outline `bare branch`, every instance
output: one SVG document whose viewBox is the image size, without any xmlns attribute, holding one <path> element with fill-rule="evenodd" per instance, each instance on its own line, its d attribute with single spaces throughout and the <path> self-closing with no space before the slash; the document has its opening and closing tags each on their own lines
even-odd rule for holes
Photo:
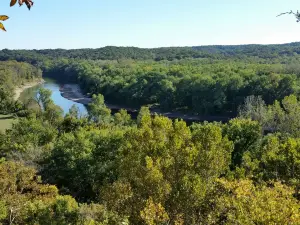
<svg viewBox="0 0 300 225">
<path fill-rule="evenodd" d="M 299 22 L 300 20 L 300 14 L 298 10 L 296 11 L 298 12 L 293 12 L 292 10 L 289 12 L 285 12 L 280 14 L 275 17 L 277 17 L 288 14 L 292 15 L 290 14 L 292 14 L 296 17 L 297 21 L 295 22 Z"/>
<path fill-rule="evenodd" d="M 277 17 L 287 14 L 296 14 L 294 13 L 293 13 L 292 9 L 290 12 L 288 12 L 282 13 L 276 16 Z"/>
</svg>

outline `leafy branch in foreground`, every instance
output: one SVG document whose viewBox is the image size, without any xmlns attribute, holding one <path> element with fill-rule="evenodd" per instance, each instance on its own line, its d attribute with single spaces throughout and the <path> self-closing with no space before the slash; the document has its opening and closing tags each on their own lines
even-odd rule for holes
<svg viewBox="0 0 300 225">
<path fill-rule="evenodd" d="M 17 2 L 18 1 L 19 5 L 21 6 L 25 3 L 28 9 L 30 10 L 34 3 L 31 1 L 33 0 L 11 0 L 10 3 L 10 7 L 14 6 Z M 8 19 L 9 19 L 9 17 L 5 15 L 0 15 L 0 21 L 4 21 Z M 3 23 L 0 22 L 0 29 L 3 29 L 1 30 L 6 31 L 5 27 L 4 27 Z"/>
<path fill-rule="evenodd" d="M 9 19 L 9 17 L 4 15 L 1 15 L 0 17 L 0 21 L 4 21 L 8 19 Z M 4 30 L 5 32 L 6 30 L 4 26 L 3 23 L 0 22 L 0 29 Z"/>
<path fill-rule="evenodd" d="M 21 6 L 25 3 L 29 10 L 31 10 L 29 9 L 33 6 L 34 2 L 33 4 L 32 0 L 18 0 L 19 5 Z M 14 6 L 16 4 L 17 0 L 11 0 L 10 6 Z"/>
<path fill-rule="evenodd" d="M 277 17 L 288 14 L 292 14 L 296 17 L 297 21 L 295 22 L 300 22 L 300 14 L 298 10 L 296 11 L 298 12 L 293 12 L 291 9 L 291 11 L 279 14 L 278 16 L 277 14 Z"/>
</svg>

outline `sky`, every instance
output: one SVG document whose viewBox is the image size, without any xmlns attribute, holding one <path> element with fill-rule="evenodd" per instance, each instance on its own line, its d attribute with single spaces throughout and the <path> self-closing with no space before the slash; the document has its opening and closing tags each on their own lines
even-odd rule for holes
<svg viewBox="0 0 300 225">
<path fill-rule="evenodd" d="M 177 46 L 224 45 L 253 44 L 274 44 L 300 41 L 300 25 L 291 14 L 276 18 L 279 13 L 294 10 L 300 9 L 299 0 L 165 0 L 45 0 L 34 0 L 34 7 L 29 11 L 25 5 L 21 7 L 17 6 L 10 8 L 9 4 L 10 0 L 1 0 L 0 4 L 1 14 L 8 15 L 10 19 L 3 22 L 8 32 L 0 32 L 0 49 L 45 49 L 62 48 L 66 49 L 87 48 L 98 48 L 106 46 L 131 46 L 147 48 Z"/>
</svg>

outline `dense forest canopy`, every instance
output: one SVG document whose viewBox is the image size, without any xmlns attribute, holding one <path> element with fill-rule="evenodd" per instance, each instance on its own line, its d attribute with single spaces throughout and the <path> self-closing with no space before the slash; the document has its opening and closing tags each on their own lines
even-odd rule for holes
<svg viewBox="0 0 300 225">
<path fill-rule="evenodd" d="M 7 113 L 14 113 L 19 116 L 11 128 L 0 135 L 0 224 L 65 224 L 104 225 L 127 224 L 140 225 L 229 224 L 249 225 L 256 224 L 300 224 L 300 103 L 299 99 L 300 77 L 300 59 L 298 55 L 299 43 L 283 45 L 210 46 L 196 47 L 148 49 L 114 47 L 107 47 L 99 49 L 57 50 L 5 50 L 0 51 L 1 109 Z M 40 78 L 42 74 L 62 81 L 78 83 L 86 94 L 92 98 L 89 106 L 89 115 L 80 118 L 77 107 L 73 106 L 67 115 L 63 117 L 62 110 L 50 99 L 51 91 L 42 88 L 29 105 L 14 101 L 11 92 L 17 85 Z M 229 115 L 237 117 L 226 123 L 209 122 L 189 124 L 179 119 L 173 120 L 158 115 L 152 116 L 148 106 L 156 107 L 162 110 L 192 112 L 199 115 Z M 113 114 L 106 105 L 106 101 L 135 107 L 140 109 L 137 119 L 132 119 L 125 109 Z"/>
<path fill-rule="evenodd" d="M 300 147 L 299 134 L 280 126 L 276 134 L 263 135 L 261 122 L 245 118 L 236 118 L 225 124 L 213 123 L 194 124 L 188 127 L 184 121 L 175 121 L 159 116 L 151 117 L 148 108 L 142 108 L 136 121 L 132 120 L 124 109 L 113 116 L 105 106 L 103 96 L 95 96 L 90 106 L 93 110 L 89 118 L 79 118 L 74 107 L 67 116 L 63 117 L 51 102 L 46 90 L 41 90 L 41 109 L 29 110 L 27 116 L 19 119 L 10 130 L 0 136 L 0 156 L 3 157 L 0 163 L 0 221 L 6 224 L 120 224 L 246 224 L 297 224 L 300 220 L 299 201 Z M 284 99 L 284 104 L 294 110 L 292 115 L 300 115 L 299 103 L 293 95 Z M 286 121 L 284 126 L 299 129 L 299 120 Z M 287 118 L 288 114 L 281 117 Z"/>
<path fill-rule="evenodd" d="M 49 50 L 9 50 L 5 49 L 0 52 L 0 60 L 15 60 L 29 63 L 43 70 L 45 76 L 50 76 L 65 81 L 78 82 L 85 93 L 91 95 L 96 94 L 103 94 L 106 100 L 111 103 L 125 105 L 138 108 L 144 105 L 156 106 L 164 111 L 182 111 L 200 115 L 220 115 L 235 116 L 239 107 L 246 97 L 251 95 L 262 96 L 264 101 L 268 104 L 272 104 L 276 99 L 281 100 L 287 95 L 294 94 L 298 96 L 299 88 L 299 76 L 300 72 L 299 63 L 300 42 L 281 45 L 253 45 L 231 46 L 211 46 L 145 49 L 130 47 L 106 47 L 98 49 L 88 49 L 66 50 L 61 49 Z"/>
<path fill-rule="evenodd" d="M 239 106 L 247 96 L 254 95 L 261 95 L 265 101 L 269 104 L 273 103 L 276 99 L 280 100 L 290 94 L 298 94 L 299 86 L 299 77 L 294 73 L 299 73 L 296 64 L 292 63 L 285 65 L 278 63 L 274 64 L 227 60 L 189 59 L 169 61 L 134 61 L 130 60 L 108 61 L 64 60 L 56 61 L 46 65 L 44 70 L 46 75 L 62 78 L 77 82 L 86 93 L 93 94 L 103 94 L 108 102 L 120 104 L 138 108 L 144 105 L 158 105 L 159 108 L 166 111 L 186 111 L 201 115 L 235 115 Z"/>
<path fill-rule="evenodd" d="M 151 48 L 121 47 L 110 46 L 94 49 L 72 49 L 68 50 L 64 49 L 27 50 L 13 50 L 3 49 L 0 54 L 0 59 L 4 60 L 11 59 L 16 59 L 20 60 L 32 57 L 42 57 L 44 56 L 52 59 L 61 57 L 66 58 L 88 59 L 95 60 L 106 60 L 129 59 L 133 59 L 144 60 L 148 59 L 157 60 L 170 60 L 188 58 L 218 58 L 239 57 L 243 58 L 251 56 L 266 59 L 271 59 L 280 56 L 293 56 L 300 53 L 300 42 L 296 42 L 294 43 L 282 44 L 260 45 L 252 44 L 254 45 L 227 45 L 180 47 Z"/>
<path fill-rule="evenodd" d="M 13 50 L 3 49 L 0 53 L 0 113 L 16 116 L 11 128 L 0 134 L 0 224 L 59 225 L 75 224 L 82 225 L 194 225 L 198 224 L 213 225 L 225 224 L 248 225 L 258 224 L 263 225 L 277 224 L 290 225 L 300 225 L 300 56 L 300 43 L 278 45 L 200 46 L 146 49 L 131 47 L 116 47 L 112 46 L 96 49 L 77 49 Z M 40 87 L 35 97 L 27 102 L 16 101 L 14 90 L 19 86 L 41 79 L 43 74 L 63 82 L 77 82 L 87 96 L 91 97 L 88 116 L 80 116 L 78 109 L 74 104 L 65 117 L 62 110 L 51 98 L 51 91 Z M 226 123 L 208 122 L 188 124 L 180 119 L 172 120 L 163 116 L 150 114 L 149 106 L 164 111 L 180 111 L 201 115 L 225 115 L 233 118 Z M 106 105 L 107 101 L 140 109 L 135 120 L 123 109 L 114 114 Z M 10 0 L 11 6 L 25 3 L 29 10 L 33 4 L 31 0 Z M 287 12 L 299 18 L 299 13 Z M 0 20 L 7 20 L 8 16 L 0 16 Z M 6 30 L 1 22 L 0 29 Z"/>
</svg>

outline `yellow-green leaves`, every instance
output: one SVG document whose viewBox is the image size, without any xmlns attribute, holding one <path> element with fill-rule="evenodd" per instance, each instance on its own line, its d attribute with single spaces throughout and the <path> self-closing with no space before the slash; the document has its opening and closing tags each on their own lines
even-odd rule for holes
<svg viewBox="0 0 300 225">
<path fill-rule="evenodd" d="M 251 180 L 229 181 L 222 179 L 217 182 L 217 184 L 213 200 L 210 205 L 214 206 L 209 214 L 206 218 L 209 218 L 202 224 L 241 224 L 245 225 L 256 224 L 299 224 L 300 218 L 299 201 L 293 197 L 293 189 L 278 182 L 268 185 L 255 185 Z"/>
<path fill-rule="evenodd" d="M 1 21 L 5 21 L 5 20 L 9 19 L 9 17 L 5 15 L 0 15 L 0 19 Z"/>
<path fill-rule="evenodd" d="M 155 203 L 152 198 L 149 198 L 146 203 L 146 206 L 143 211 L 140 212 L 141 217 L 145 222 L 147 225 L 166 224 L 169 219 L 169 217 L 164 208 L 160 203 Z"/>
<path fill-rule="evenodd" d="M 24 5 L 23 4 L 24 2 L 29 10 L 30 10 L 34 3 L 33 4 L 32 0 L 18 0 L 20 6 Z M 10 17 L 3 15 L 0 16 L 0 21 L 3 21 L 7 20 Z M 10 3 L 10 7 L 14 6 L 17 2 L 17 0 L 11 0 Z M 3 31 L 7 31 L 6 30 L 3 24 L 0 22 L 0 29 L 2 29 Z"/>
<path fill-rule="evenodd" d="M 0 15 L 0 21 L 4 21 L 8 19 L 9 17 L 5 15 Z M 7 31 L 6 30 L 3 24 L 0 22 L 0 29 L 2 29 L 3 31 Z"/>
<path fill-rule="evenodd" d="M 3 31 L 7 31 L 6 30 L 3 24 L 1 22 L 0 24 L 0 29 L 2 29 Z"/>
</svg>

